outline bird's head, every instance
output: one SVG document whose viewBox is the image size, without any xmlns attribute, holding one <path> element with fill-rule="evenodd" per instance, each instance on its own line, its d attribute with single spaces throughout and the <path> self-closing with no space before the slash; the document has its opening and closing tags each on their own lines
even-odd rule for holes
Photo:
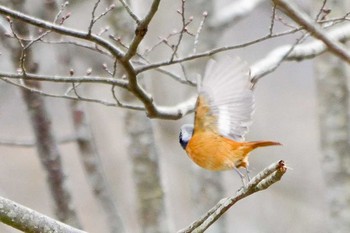
<svg viewBox="0 0 350 233">
<path fill-rule="evenodd" d="M 186 124 L 181 127 L 179 137 L 179 141 L 183 149 L 186 149 L 186 147 L 188 143 L 192 136 L 194 127 L 193 126 L 192 124 Z"/>
</svg>

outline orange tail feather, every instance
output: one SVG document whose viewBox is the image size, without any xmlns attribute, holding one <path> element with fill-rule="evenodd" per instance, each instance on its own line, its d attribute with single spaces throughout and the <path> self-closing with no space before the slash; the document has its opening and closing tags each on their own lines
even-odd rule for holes
<svg viewBox="0 0 350 233">
<path fill-rule="evenodd" d="M 253 149 L 258 148 L 256 147 L 260 147 L 273 146 L 282 145 L 281 143 L 272 141 L 251 141 L 253 142 L 249 142 L 249 143 Z"/>
</svg>

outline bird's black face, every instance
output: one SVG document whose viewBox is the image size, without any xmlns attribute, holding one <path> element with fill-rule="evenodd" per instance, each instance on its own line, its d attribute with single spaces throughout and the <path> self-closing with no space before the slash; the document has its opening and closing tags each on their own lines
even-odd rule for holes
<svg viewBox="0 0 350 233">
<path fill-rule="evenodd" d="M 189 140 L 185 140 L 181 131 L 180 132 L 179 137 L 179 141 L 183 149 L 186 149 L 187 143 L 188 145 Z"/>
</svg>

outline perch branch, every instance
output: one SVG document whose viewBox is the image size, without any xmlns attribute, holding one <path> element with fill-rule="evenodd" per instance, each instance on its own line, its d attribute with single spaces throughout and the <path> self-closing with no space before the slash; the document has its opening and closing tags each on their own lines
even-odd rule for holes
<svg viewBox="0 0 350 233">
<path fill-rule="evenodd" d="M 249 196 L 259 191 L 264 190 L 268 188 L 273 184 L 280 180 L 287 170 L 287 168 L 284 161 L 280 160 L 266 168 L 257 175 L 249 182 L 245 188 L 241 188 L 236 194 L 230 197 L 225 198 L 219 201 L 216 205 L 200 218 L 194 222 L 189 226 L 177 232 L 180 233 L 198 233 L 203 232 L 211 225 L 216 221 L 230 208 L 236 203 L 240 200 Z"/>
</svg>

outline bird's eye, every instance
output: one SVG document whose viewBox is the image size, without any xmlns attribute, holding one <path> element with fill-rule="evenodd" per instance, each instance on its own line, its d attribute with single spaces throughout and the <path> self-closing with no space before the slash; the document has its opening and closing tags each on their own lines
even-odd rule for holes
<svg viewBox="0 0 350 233">
<path fill-rule="evenodd" d="M 188 140 L 184 140 L 182 132 L 180 132 L 179 137 L 179 142 L 183 149 L 185 149 L 188 143 Z"/>
</svg>

